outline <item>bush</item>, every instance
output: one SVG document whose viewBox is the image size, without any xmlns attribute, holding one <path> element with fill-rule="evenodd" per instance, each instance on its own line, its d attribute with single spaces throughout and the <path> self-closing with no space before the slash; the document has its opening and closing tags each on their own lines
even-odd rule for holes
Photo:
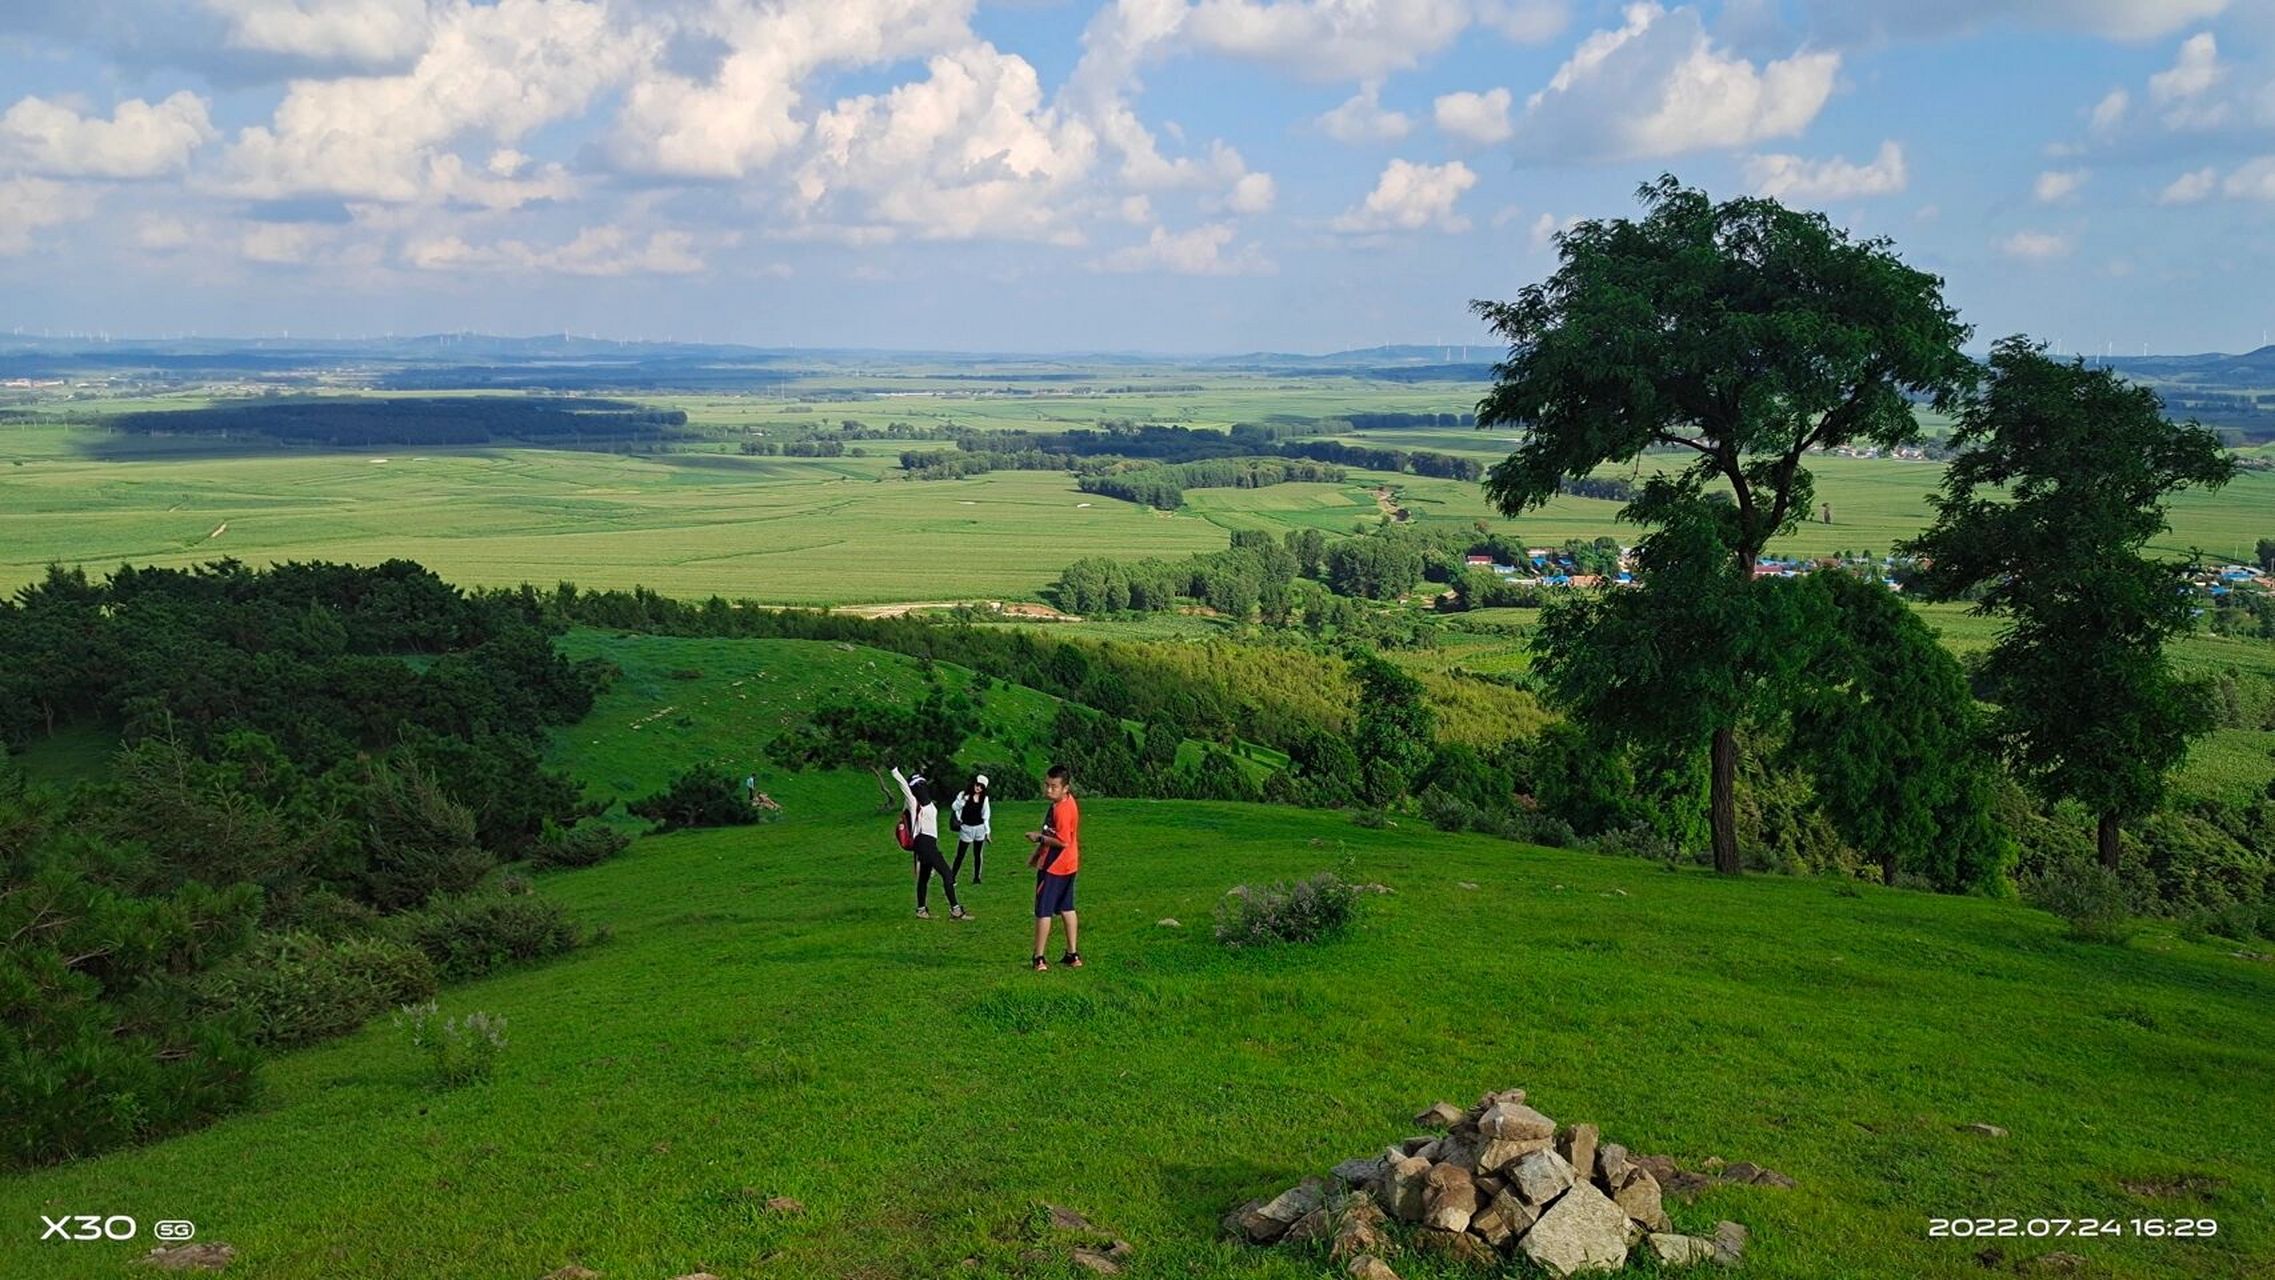
<svg viewBox="0 0 2275 1280">
<path fill-rule="evenodd" d="M 1604 832 L 1584 842 L 1586 847 L 1596 852 L 1613 855 L 1647 858 L 1675 866 L 1691 859 L 1677 843 L 1646 825 L 1638 823 Z"/>
<path fill-rule="evenodd" d="M 439 985 L 435 965 L 420 950 L 393 939 L 360 937 L 327 939 L 305 931 L 263 935 L 244 953 L 219 969 L 201 984 L 200 998 L 211 1010 L 239 1010 L 251 1017 L 253 1041 L 267 1048 L 293 1048 L 350 1032 L 387 1009 L 432 996 Z"/>
<path fill-rule="evenodd" d="M 1467 801 L 1436 785 L 1432 785 L 1421 793 L 1419 799 L 1422 816 L 1439 830 L 1447 832 L 1460 832 L 1477 826 L 1487 816 Z"/>
<path fill-rule="evenodd" d="M 666 789 L 626 805 L 629 813 L 655 821 L 658 831 L 751 824 L 761 820 L 761 812 L 745 798 L 739 782 L 726 770 L 713 766 L 695 766 L 677 775 Z"/>
<path fill-rule="evenodd" d="M 1506 839 L 1554 848 L 1569 848 L 1574 846 L 1578 839 L 1571 824 L 1561 818 L 1543 813 L 1519 812 L 1504 822 L 1501 832 Z"/>
<path fill-rule="evenodd" d="M 534 896 L 471 896 L 437 901 L 420 911 L 391 919 L 395 938 L 425 953 L 445 980 L 455 980 L 481 975 L 511 963 L 551 957 L 574 949 L 583 942 L 577 928 L 559 904 Z"/>
<path fill-rule="evenodd" d="M 1359 809 L 1351 814 L 1351 820 L 1354 825 L 1369 829 L 1382 829 L 1392 825 L 1386 810 L 1378 808 Z"/>
<path fill-rule="evenodd" d="M 2068 921 L 2070 937 L 2085 941 L 2120 943 L 2131 933 L 2122 884 L 2117 875 L 2095 862 L 2080 859 L 2054 864 L 2023 882 L 2025 900 Z"/>
<path fill-rule="evenodd" d="M 394 766 L 379 762 L 371 766 L 357 804 L 366 866 L 363 877 L 366 897 L 384 912 L 417 907 L 437 895 L 463 892 L 476 886 L 494 865 L 494 859 L 476 843 L 476 820 L 471 810 L 447 797 L 433 773 L 415 764 Z"/>
<path fill-rule="evenodd" d="M 1355 921 L 1359 889 L 1332 872 L 1321 872 L 1299 882 L 1277 882 L 1261 887 L 1244 885 L 1234 888 L 1217 903 L 1213 934 L 1220 943 L 1232 947 L 1329 940 L 1346 932 Z"/>
<path fill-rule="evenodd" d="M 470 1013 L 462 1020 L 439 1018 L 437 1005 L 432 1001 L 402 1007 L 395 1016 L 395 1024 L 406 1032 L 411 1046 L 428 1058 L 437 1083 L 447 1087 L 488 1079 L 494 1072 L 496 1061 L 508 1043 L 505 1036 L 506 1019 L 478 1011 Z"/>
<path fill-rule="evenodd" d="M 618 830 L 592 822 L 584 822 L 565 829 L 549 826 L 541 840 L 531 849 L 530 862 L 537 869 L 588 867 L 606 860 L 624 851 L 630 844 L 630 837 Z"/>
</svg>

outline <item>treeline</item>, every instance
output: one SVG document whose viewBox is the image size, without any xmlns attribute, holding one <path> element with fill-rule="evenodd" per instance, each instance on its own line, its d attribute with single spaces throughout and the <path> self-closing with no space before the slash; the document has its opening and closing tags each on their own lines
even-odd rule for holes
<svg viewBox="0 0 2275 1280">
<path fill-rule="evenodd" d="M 1164 465 L 1151 465 L 1079 477 L 1078 486 L 1082 491 L 1167 510 L 1182 508 L 1184 490 L 1196 488 L 1256 488 L 1292 482 L 1341 482 L 1347 474 L 1341 467 L 1307 461 L 1266 458 L 1242 458 Z"/>
<path fill-rule="evenodd" d="M 1228 431 L 1107 419 L 1096 428 L 1047 433 L 1022 431 L 968 432 L 957 437 L 959 451 L 972 460 L 946 458 L 924 451 L 905 451 L 901 466 L 917 479 L 952 478 L 998 469 L 1080 469 L 1084 460 L 1145 461 L 1172 464 L 1269 457 L 1472 481 L 1484 473 L 1479 460 L 1436 452 L 1377 448 L 1330 441 L 1290 441 L 1288 437 L 1309 433 L 1309 427 L 1286 422 L 1236 424 Z"/>
<path fill-rule="evenodd" d="M 146 435 L 257 435 L 292 444 L 344 447 L 469 445 L 512 440 L 573 448 L 632 440 L 656 442 L 694 439 L 683 410 L 654 408 L 626 401 L 567 397 L 510 397 L 502 396 L 373 398 L 313 396 L 221 402 L 204 408 L 126 413 L 107 418 L 108 425 L 126 433 Z"/>
<path fill-rule="evenodd" d="M 1484 474 L 1484 464 L 1477 459 L 1430 451 L 1412 451 L 1351 445 L 1333 441 L 1306 441 L 1281 445 L 1279 452 L 1287 456 L 1310 458 L 1361 469 L 1408 473 L 1427 477 L 1474 481 Z"/>
<path fill-rule="evenodd" d="M 0 734 L 16 747 L 67 725 L 117 733 L 122 746 L 106 778 L 61 794 L 31 789 L 0 759 L 0 1013 L 10 1031 L 0 1070 L 6 1164 L 72 1157 L 193 1126 L 244 1103 L 261 1051 L 334 1035 L 395 1004 L 430 996 L 437 982 L 575 946 L 580 936 L 558 909 L 538 899 L 481 892 L 503 859 L 531 854 L 589 812 L 572 780 L 542 764 L 546 729 L 586 715 L 607 673 L 597 663 L 569 663 L 513 597 L 467 597 L 408 561 L 367 568 L 295 563 L 263 572 L 227 560 L 193 570 L 123 568 L 102 582 L 59 569 L 0 607 Z"/>
<path fill-rule="evenodd" d="M 778 456 L 798 458 L 833 458 L 846 456 L 848 448 L 842 439 L 803 439 L 780 442 L 763 440 L 743 441 L 738 450 L 745 456 Z"/>
<path fill-rule="evenodd" d="M 1471 412 L 1451 413 L 1362 412 L 1345 415 L 1345 419 L 1355 430 L 1439 429 L 1466 428 L 1475 426 L 1475 414 Z"/>
</svg>

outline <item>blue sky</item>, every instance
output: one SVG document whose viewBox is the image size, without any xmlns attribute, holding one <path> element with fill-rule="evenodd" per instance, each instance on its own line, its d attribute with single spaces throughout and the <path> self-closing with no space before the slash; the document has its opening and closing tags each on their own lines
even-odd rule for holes
<svg viewBox="0 0 2275 1280">
<path fill-rule="evenodd" d="M 1465 300 L 1503 296 L 1554 268 L 1553 231 L 1575 218 L 1630 214 L 1635 186 L 1664 169 L 1718 194 L 1765 193 L 1820 209 L 1943 276 L 1979 340 L 2023 330 L 2082 352 L 2249 350 L 2275 321 L 2275 0 L 1739 0 L 1697 4 L 1503 0 L 476 0 L 8 0 L 0 30 L 0 324 L 28 329 L 161 333 L 591 332 L 607 337 L 992 350 L 1313 351 L 1398 341 L 1482 342 Z"/>
</svg>

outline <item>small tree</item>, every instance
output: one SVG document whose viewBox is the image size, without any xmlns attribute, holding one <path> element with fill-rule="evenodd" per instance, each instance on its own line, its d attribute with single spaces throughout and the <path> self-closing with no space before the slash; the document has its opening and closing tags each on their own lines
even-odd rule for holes
<svg viewBox="0 0 2275 1280">
<path fill-rule="evenodd" d="M 2190 739 L 2211 725 L 2204 688 L 2173 674 L 2164 643 L 2191 624 L 2195 606 L 2178 564 L 2145 556 L 2148 541 L 2168 529 L 2163 500 L 2184 488 L 2218 489 L 2234 474 L 2234 463 L 2208 429 L 2169 422 L 2153 392 L 2127 384 L 2110 371 L 2049 360 L 2043 347 L 2016 336 L 1996 345 L 1988 388 L 1965 407 L 1952 442 L 1961 451 L 1946 473 L 1932 528 L 1905 548 L 1924 563 L 1917 588 L 1934 599 L 1981 592 L 1973 612 L 2009 620 L 1982 670 L 2007 756 L 2025 782 L 2047 800 L 2074 799 L 2096 814 L 2100 862 L 2113 871 L 2119 865 L 2121 824 L 2155 810 Z"/>
<path fill-rule="evenodd" d="M 885 767 L 902 764 L 914 768 L 946 766 L 966 741 L 973 708 L 961 695 L 951 698 L 936 681 L 923 699 L 913 704 L 888 702 L 864 695 L 818 708 L 809 722 L 776 739 L 767 749 L 769 757 L 788 769 L 869 767 L 890 799 L 895 794 L 882 778 Z M 1085 660 L 1078 671 L 1070 671 L 1076 682 L 1090 670 Z M 1082 658 L 1070 645 L 1057 652 Z"/>
<path fill-rule="evenodd" d="M 1353 660 L 1352 670 L 1360 686 L 1360 699 L 1351 739 L 1358 766 L 1361 798 L 1379 806 L 1403 797 L 1434 758 L 1434 716 L 1425 701 L 1423 687 L 1416 679 L 1372 654 L 1363 654 Z"/>
<path fill-rule="evenodd" d="M 1739 601 L 1766 543 L 1810 510 L 1814 490 L 1803 460 L 1810 451 L 1860 440 L 1888 448 L 1916 438 L 1913 398 L 1948 404 L 1976 375 L 1960 346 L 1969 333 L 1942 299 L 1940 279 L 1902 264 L 1886 240 L 1853 240 L 1822 217 L 1761 198 L 1716 202 L 1666 176 L 1640 189 L 1645 218 L 1585 222 L 1559 237 L 1561 267 L 1548 281 L 1525 288 L 1512 302 L 1476 301 L 1473 306 L 1511 346 L 1476 416 L 1477 428 L 1526 431 L 1524 445 L 1490 470 L 1485 488 L 1502 512 L 1514 516 L 1552 500 L 1562 485 L 1655 448 L 1679 450 L 1690 462 L 1676 477 L 1645 484 L 1622 518 L 1655 526 L 1714 496 L 1729 499 L 1719 546 L 1685 542 L 1727 563 L 1727 602 L 1701 605 L 1737 621 L 1757 612 Z M 1717 666 L 1718 673 L 1668 677 L 1718 692 L 1709 709 L 1664 705 L 1669 721 L 1651 733 L 1693 732 L 1711 749 L 1711 840 L 1718 870 L 1738 871 L 1735 805 L 1737 715 L 1753 700 L 1745 657 L 1764 649 L 1744 635 L 1696 649 L 1691 660 Z"/>
</svg>

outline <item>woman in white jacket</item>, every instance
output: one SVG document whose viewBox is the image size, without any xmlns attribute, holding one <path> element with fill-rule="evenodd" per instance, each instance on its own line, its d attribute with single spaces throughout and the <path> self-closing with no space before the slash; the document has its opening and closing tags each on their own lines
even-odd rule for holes
<svg viewBox="0 0 2275 1280">
<path fill-rule="evenodd" d="M 969 914 L 957 900 L 953 872 L 943 858 L 937 840 L 938 812 L 932 798 L 928 781 L 924 777 L 906 778 L 897 767 L 891 773 L 901 789 L 910 829 L 913 835 L 913 852 L 916 863 L 916 915 L 920 918 L 932 918 L 926 903 L 931 877 L 936 873 L 942 878 L 953 919 L 969 919 Z"/>
<path fill-rule="evenodd" d="M 983 774 L 977 776 L 966 790 L 957 794 L 950 802 L 953 807 L 951 821 L 956 830 L 958 850 L 948 878 L 949 884 L 953 885 L 968 853 L 971 857 L 974 873 L 971 883 L 976 886 L 982 882 L 984 849 L 991 836 L 991 807 L 988 793 L 989 779 Z"/>
</svg>

